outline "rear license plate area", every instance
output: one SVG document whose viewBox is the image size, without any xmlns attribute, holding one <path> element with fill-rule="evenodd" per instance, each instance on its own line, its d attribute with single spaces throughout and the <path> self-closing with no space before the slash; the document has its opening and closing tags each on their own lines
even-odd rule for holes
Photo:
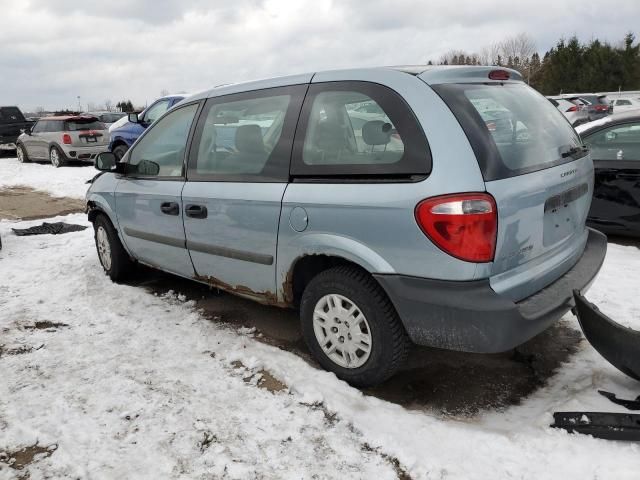
<svg viewBox="0 0 640 480">
<path fill-rule="evenodd" d="M 589 190 L 587 184 L 581 184 L 557 195 L 551 197 L 545 202 L 544 211 L 544 224 L 543 243 L 545 247 L 556 243 L 572 235 L 580 226 L 584 220 L 586 207 L 584 201 Z"/>
</svg>

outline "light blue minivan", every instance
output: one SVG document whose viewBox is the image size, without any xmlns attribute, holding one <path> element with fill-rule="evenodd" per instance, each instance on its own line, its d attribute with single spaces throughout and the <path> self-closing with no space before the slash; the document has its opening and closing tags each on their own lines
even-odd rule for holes
<svg viewBox="0 0 640 480">
<path fill-rule="evenodd" d="M 101 154 L 95 165 L 105 172 L 95 178 L 86 196 L 89 219 L 93 222 L 99 259 L 106 273 L 117 282 L 138 262 L 267 304 L 299 310 L 304 338 L 319 364 L 355 385 L 364 386 L 383 382 L 402 366 L 411 343 L 472 352 L 499 352 L 513 348 L 547 328 L 572 307 L 572 289 L 586 290 L 600 269 L 606 252 L 606 236 L 584 226 L 593 190 L 593 166 L 589 153 L 565 118 L 546 99 L 525 84 L 517 72 L 499 67 L 418 67 L 414 66 L 321 72 L 220 87 L 185 99 L 150 126 L 118 163 L 112 153 Z"/>
</svg>

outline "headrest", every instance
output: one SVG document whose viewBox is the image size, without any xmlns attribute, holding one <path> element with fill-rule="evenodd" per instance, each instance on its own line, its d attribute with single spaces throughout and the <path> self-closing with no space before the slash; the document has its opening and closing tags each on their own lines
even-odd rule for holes
<svg viewBox="0 0 640 480">
<path fill-rule="evenodd" d="M 264 153 L 265 150 L 263 138 L 261 129 L 259 125 L 252 124 L 248 125 L 243 125 L 238 127 L 235 134 L 235 144 L 238 151 L 246 153 Z"/>
<path fill-rule="evenodd" d="M 379 120 L 365 122 L 362 128 L 362 137 L 364 142 L 368 145 L 374 146 L 377 145 L 384 145 L 389 144 L 393 128 L 390 123 Z"/>
</svg>

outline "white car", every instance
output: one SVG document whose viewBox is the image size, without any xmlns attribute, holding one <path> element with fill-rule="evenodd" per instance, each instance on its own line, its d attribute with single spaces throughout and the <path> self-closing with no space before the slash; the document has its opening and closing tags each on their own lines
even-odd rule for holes
<svg viewBox="0 0 640 480">
<path fill-rule="evenodd" d="M 550 102 L 561 112 L 574 127 L 589 121 L 589 116 L 583 102 L 578 99 L 557 97 L 547 97 Z"/>
<path fill-rule="evenodd" d="M 611 101 L 614 108 L 614 113 L 618 113 L 631 110 L 640 109 L 640 98 L 635 98 L 628 97 L 624 98 L 617 98 Z"/>
</svg>

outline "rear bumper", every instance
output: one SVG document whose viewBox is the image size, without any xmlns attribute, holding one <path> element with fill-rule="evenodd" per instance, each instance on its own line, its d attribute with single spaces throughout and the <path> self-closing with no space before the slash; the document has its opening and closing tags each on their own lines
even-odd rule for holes
<svg viewBox="0 0 640 480">
<path fill-rule="evenodd" d="M 607 241 L 605 234 L 590 229 L 584 252 L 575 265 L 554 282 L 522 301 L 516 302 L 493 291 L 488 280 L 463 282 L 443 281 L 397 275 L 374 275 L 391 299 L 412 341 L 420 345 L 478 353 L 494 353 L 509 350 L 523 343 L 544 330 L 566 313 L 573 305 L 573 289 L 586 290 L 591 284 L 601 267 L 606 253 Z"/>
<path fill-rule="evenodd" d="M 85 147 L 80 147 L 68 145 L 63 145 L 62 149 L 65 155 L 68 159 L 73 160 L 88 161 L 93 162 L 99 153 L 108 151 L 108 147 L 105 143 L 100 145 Z"/>
</svg>

